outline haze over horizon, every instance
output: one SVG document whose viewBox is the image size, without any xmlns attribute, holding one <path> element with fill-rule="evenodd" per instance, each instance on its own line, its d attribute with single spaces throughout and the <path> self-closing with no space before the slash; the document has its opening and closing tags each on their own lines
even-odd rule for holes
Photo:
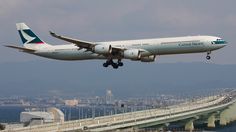
<svg viewBox="0 0 236 132">
<path fill-rule="evenodd" d="M 5 76 L 0 76 L 1 83 L 0 84 L 0 96 L 10 96 L 15 95 L 32 97 L 33 96 L 41 96 L 45 95 L 50 96 L 54 95 L 57 96 L 68 96 L 68 95 L 81 97 L 102 96 L 104 95 L 107 89 L 111 89 L 114 95 L 119 98 L 130 97 L 142 97 L 155 96 L 158 94 L 168 94 L 182 96 L 207 95 L 225 88 L 236 88 L 236 65 L 223 65 L 208 63 L 176 63 L 144 64 L 146 63 L 137 64 L 137 62 L 128 62 L 128 65 L 117 70 L 110 68 L 104 68 L 98 65 L 100 61 L 71 62 L 51 61 L 30 61 L 28 62 L 15 62 L 0 64 L 0 73 Z"/>
<path fill-rule="evenodd" d="M 232 0 L 223 1 L 219 0 L 182 0 L 181 2 L 169 0 L 131 0 L 127 1 L 123 0 L 116 1 L 104 0 L 95 1 L 91 0 L 71 0 L 70 2 L 61 0 L 40 1 L 20 0 L 2 0 L 0 3 L 0 41 L 1 45 L 0 52 L 0 95 L 21 95 L 54 94 L 72 93 L 81 92 L 81 95 L 88 95 L 103 94 L 105 90 L 111 88 L 118 96 L 127 96 L 147 94 L 148 95 L 159 93 L 193 93 L 199 91 L 204 93 L 204 89 L 214 89 L 231 87 L 232 88 L 236 87 L 235 78 L 236 64 L 235 53 L 236 43 L 235 31 L 236 27 L 236 1 Z M 72 62 L 51 60 L 19 52 L 2 46 L 6 44 L 11 44 L 20 45 L 21 41 L 15 26 L 16 22 L 24 22 L 41 38 L 45 41 L 51 44 L 60 44 L 67 43 L 51 37 L 48 31 L 51 30 L 60 34 L 83 40 L 94 41 L 120 40 L 177 36 L 196 35 L 208 35 L 219 36 L 229 42 L 227 46 L 211 54 L 212 58 L 208 63 L 205 58 L 206 53 L 196 54 L 178 55 L 158 56 L 156 62 L 148 64 L 137 62 L 125 61 L 125 66 L 117 70 L 110 68 L 106 69 L 102 67 L 103 61 L 98 60 L 94 61 L 76 61 Z"/>
</svg>

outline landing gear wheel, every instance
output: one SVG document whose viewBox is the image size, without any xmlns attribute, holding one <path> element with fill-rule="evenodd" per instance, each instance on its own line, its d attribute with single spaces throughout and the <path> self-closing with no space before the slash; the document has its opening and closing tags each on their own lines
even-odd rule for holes
<svg viewBox="0 0 236 132">
<path fill-rule="evenodd" d="M 206 56 L 206 59 L 209 60 L 212 58 L 210 56 Z"/>
<path fill-rule="evenodd" d="M 119 66 L 117 65 L 119 64 L 113 63 L 112 66 L 114 69 L 118 69 Z"/>
<path fill-rule="evenodd" d="M 108 59 L 104 64 L 103 62 L 103 67 L 108 67 L 110 65 L 115 69 L 117 69 L 122 66 L 124 65 L 122 61 L 121 63 L 121 58 L 120 60 L 119 58 L 117 63 L 114 63 L 112 59 Z"/>
<path fill-rule="evenodd" d="M 107 63 L 103 63 L 103 67 L 108 67 L 109 64 Z"/>
<path fill-rule="evenodd" d="M 117 61 L 118 66 L 122 67 L 123 66 L 123 62 L 121 62 L 121 59 L 118 59 L 118 63 Z"/>
<path fill-rule="evenodd" d="M 123 62 L 118 62 L 118 66 L 122 66 L 121 67 L 124 65 Z"/>
</svg>

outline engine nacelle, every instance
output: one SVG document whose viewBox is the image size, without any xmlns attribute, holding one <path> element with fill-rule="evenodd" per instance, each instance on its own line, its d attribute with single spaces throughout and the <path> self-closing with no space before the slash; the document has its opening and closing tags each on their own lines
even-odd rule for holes
<svg viewBox="0 0 236 132">
<path fill-rule="evenodd" d="M 150 55 L 152 56 L 143 57 L 141 58 L 141 62 L 154 62 L 156 57 L 155 55 Z"/>
<path fill-rule="evenodd" d="M 129 50 L 125 50 L 124 53 L 124 58 L 134 60 L 140 60 L 141 58 L 141 54 L 139 50 L 137 49 L 131 49 Z"/>
<path fill-rule="evenodd" d="M 100 54 L 110 54 L 112 52 L 112 48 L 111 45 L 96 45 L 93 49 L 94 52 Z"/>
</svg>

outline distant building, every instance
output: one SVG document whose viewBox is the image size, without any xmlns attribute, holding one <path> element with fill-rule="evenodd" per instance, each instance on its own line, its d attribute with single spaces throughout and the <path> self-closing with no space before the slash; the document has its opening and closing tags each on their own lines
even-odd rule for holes
<svg viewBox="0 0 236 132">
<path fill-rule="evenodd" d="M 22 99 L 20 99 L 21 104 L 24 106 L 30 106 L 30 103 L 25 101 Z"/>
<path fill-rule="evenodd" d="M 105 100 L 106 104 L 113 104 L 114 103 L 113 99 L 113 95 L 111 90 L 106 90 L 106 96 Z"/>
<path fill-rule="evenodd" d="M 78 106 L 79 102 L 78 100 L 74 99 L 72 100 L 64 100 L 66 106 Z"/>
<path fill-rule="evenodd" d="M 58 122 L 63 123 L 64 121 L 64 113 L 60 110 L 56 108 L 51 107 L 53 108 L 48 108 L 46 112 L 42 111 L 33 111 L 25 112 L 21 112 L 20 117 L 20 122 L 24 123 L 24 126 L 38 125 L 47 123 L 51 123 Z"/>
</svg>

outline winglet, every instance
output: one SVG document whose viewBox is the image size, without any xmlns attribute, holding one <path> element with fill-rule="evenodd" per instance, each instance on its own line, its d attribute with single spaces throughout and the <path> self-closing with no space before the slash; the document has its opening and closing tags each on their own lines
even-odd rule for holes
<svg viewBox="0 0 236 132">
<path fill-rule="evenodd" d="M 57 36 L 55 32 L 49 31 L 50 35 L 54 37 L 56 37 Z"/>
</svg>

